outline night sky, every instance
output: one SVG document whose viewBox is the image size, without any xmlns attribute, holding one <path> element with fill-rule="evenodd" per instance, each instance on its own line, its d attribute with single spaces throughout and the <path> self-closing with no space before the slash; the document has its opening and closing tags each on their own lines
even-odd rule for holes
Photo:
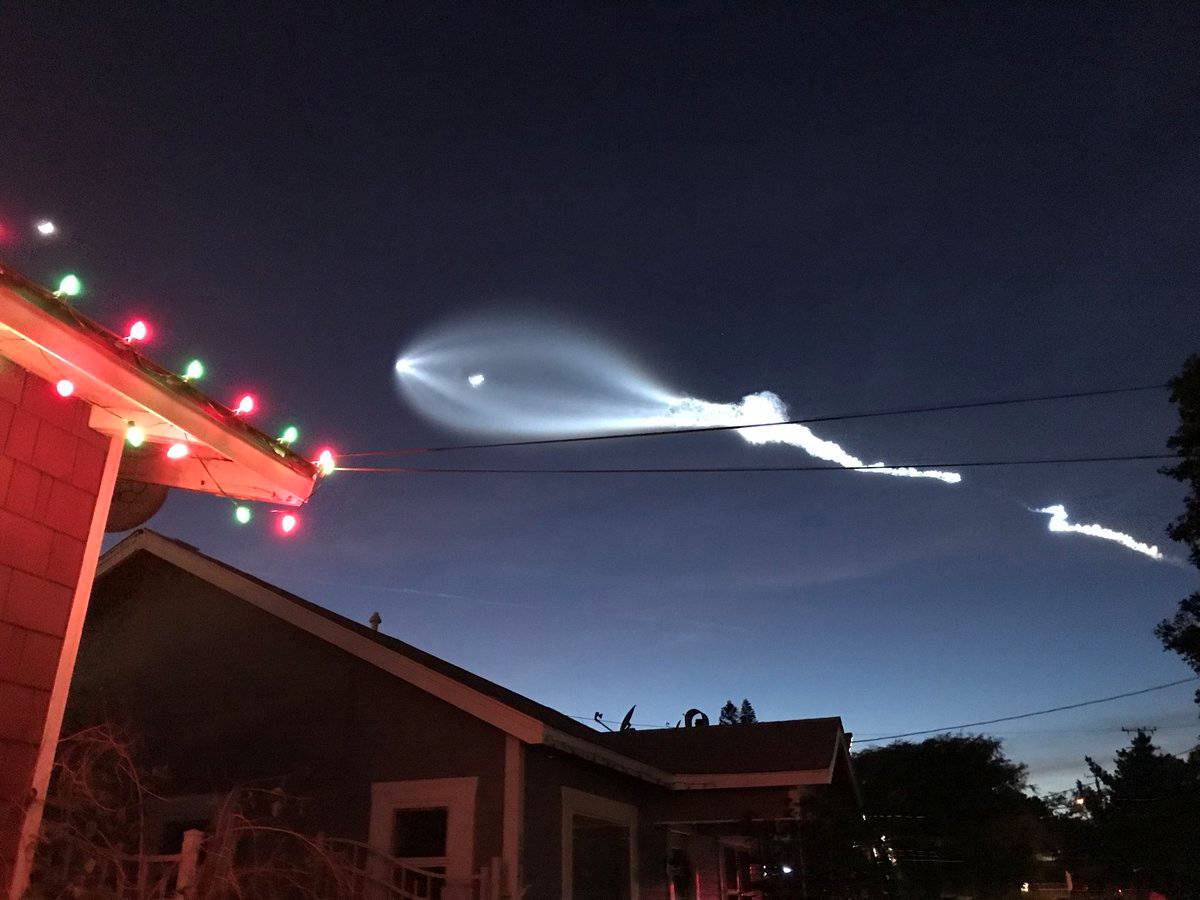
<svg viewBox="0 0 1200 900">
<path fill-rule="evenodd" d="M 662 384 L 719 402 L 769 388 L 801 416 L 1165 381 L 1200 344 L 1199 33 L 1196 7 L 1041 4 L 962 11 L 931 5 L 595 4 L 399 6 L 319 10 L 290 4 L 8 5 L 0 16 L 0 255 L 47 284 L 74 269 L 88 286 L 78 308 L 115 328 L 142 314 L 157 328 L 151 354 L 169 366 L 204 358 L 209 392 L 230 402 L 246 387 L 258 391 L 266 430 L 296 421 L 309 448 L 369 449 L 467 440 L 405 407 L 391 369 L 406 344 L 450 319 L 481 312 L 555 316 L 631 355 Z M 962 486 L 845 473 L 596 477 L 335 474 L 322 488 L 292 539 L 234 523 L 223 500 L 176 494 L 150 526 L 362 622 L 378 608 L 386 631 L 565 711 L 672 724 L 685 710 L 750 697 L 762 719 L 838 715 L 861 737 L 981 719 L 1136 689 L 1190 674 L 1151 631 L 1196 584 L 1196 572 L 1081 536 L 1052 535 L 1026 507 L 1063 502 L 1076 521 L 1098 521 L 1183 556 L 1163 528 L 1181 510 L 1182 488 L 1146 462 L 966 471 Z M 814 429 L 864 458 L 903 461 L 1160 452 L 1175 420 L 1164 391 L 1109 399 L 831 424 Z M 1121 725 L 1155 725 L 1167 750 L 1191 747 L 1200 728 L 1187 686 L 995 730 L 1043 788 L 1060 788 L 1126 741 Z M 781 465 L 812 462 L 800 452 L 722 434 L 430 456 L 430 466 Z M 59 240 L 35 242 L 29 223 L 44 215 L 60 224 Z"/>
</svg>

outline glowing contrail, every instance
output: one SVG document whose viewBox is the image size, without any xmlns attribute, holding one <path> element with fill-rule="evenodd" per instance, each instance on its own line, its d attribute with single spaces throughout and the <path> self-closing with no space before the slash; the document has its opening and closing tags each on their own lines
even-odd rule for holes
<svg viewBox="0 0 1200 900">
<path fill-rule="evenodd" d="M 931 479 L 954 485 L 963 480 L 959 472 L 888 466 L 882 462 L 867 464 L 835 442 L 817 436 L 809 427 L 792 423 L 753 428 L 738 427 L 786 421 L 789 417 L 786 403 L 770 390 L 752 393 L 733 403 L 718 403 L 670 391 L 629 358 L 609 345 L 562 322 L 541 316 L 494 315 L 447 324 L 416 341 L 393 365 L 399 389 L 415 409 L 432 419 L 465 432 L 537 438 L 658 429 L 732 425 L 749 445 L 786 444 L 829 463 L 871 474 Z M 1100 525 L 1071 523 L 1062 504 L 1029 511 L 1050 516 L 1051 532 L 1073 532 L 1110 541 L 1160 561 L 1166 559 L 1157 547 L 1137 541 L 1131 536 Z"/>
<path fill-rule="evenodd" d="M 1129 535 L 1097 524 L 1076 524 L 1069 521 L 1067 511 L 1061 503 L 1042 508 L 1033 511 L 1051 516 L 1048 523 L 1049 530 L 1053 532 L 1074 532 L 1118 543 L 1133 551 L 1141 553 L 1157 560 L 1163 560 L 1164 556 L 1157 547 L 1140 542 Z"/>
<path fill-rule="evenodd" d="M 560 322 L 490 316 L 444 327 L 418 341 L 396 360 L 394 369 L 400 389 L 414 407 L 430 417 L 464 431 L 535 437 L 660 428 L 768 423 L 788 420 L 786 404 L 772 391 L 755 392 L 734 403 L 718 403 L 672 393 L 617 350 Z M 882 462 L 868 464 L 836 443 L 819 437 L 804 425 L 791 424 L 737 431 L 750 444 L 782 443 L 802 450 L 813 457 L 872 474 L 934 479 L 953 485 L 962 480 L 956 472 L 889 467 Z"/>
<path fill-rule="evenodd" d="M 739 429 L 738 434 L 751 445 L 782 443 L 802 449 L 811 456 L 870 474 L 881 474 L 903 477 L 936 479 L 949 484 L 959 483 L 962 479 L 959 473 L 945 471 L 887 467 L 883 462 L 868 464 L 844 450 L 839 444 L 816 436 L 808 427 L 798 424 L 787 424 L 774 427 Z M 739 404 L 718 404 L 694 398 L 681 398 L 667 414 L 667 421 L 681 427 L 717 425 L 756 424 L 789 419 L 786 405 L 775 393 L 765 391 L 745 396 Z"/>
</svg>

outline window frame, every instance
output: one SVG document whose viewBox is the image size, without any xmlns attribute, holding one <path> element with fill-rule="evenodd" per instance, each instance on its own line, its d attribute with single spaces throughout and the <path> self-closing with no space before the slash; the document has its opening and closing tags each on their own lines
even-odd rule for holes
<svg viewBox="0 0 1200 900">
<path fill-rule="evenodd" d="M 629 858 L 630 900 L 639 900 L 638 853 L 638 811 L 636 806 L 567 787 L 562 787 L 561 846 L 562 900 L 573 900 L 574 818 L 578 815 L 626 827 L 628 834 Z"/>
<path fill-rule="evenodd" d="M 452 881 L 465 881 L 472 877 L 474 866 L 475 813 L 478 777 L 462 777 L 372 783 L 368 842 L 372 848 L 390 857 L 394 844 L 395 813 L 404 810 L 443 808 L 447 809 L 446 857 L 407 857 L 400 859 L 404 864 L 419 868 L 444 867 L 446 878 Z"/>
</svg>

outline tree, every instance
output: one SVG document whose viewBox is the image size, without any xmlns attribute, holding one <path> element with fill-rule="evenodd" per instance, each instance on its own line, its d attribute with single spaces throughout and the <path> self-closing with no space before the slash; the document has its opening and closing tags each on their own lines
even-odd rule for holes
<svg viewBox="0 0 1200 900">
<path fill-rule="evenodd" d="M 719 725 L 738 725 L 740 720 L 738 708 L 732 700 L 728 700 L 720 710 L 718 722 Z"/>
<path fill-rule="evenodd" d="M 1170 896 L 1195 896 L 1200 889 L 1200 754 L 1194 752 L 1188 761 L 1160 751 L 1145 731 L 1137 731 L 1128 747 L 1117 751 L 1114 769 L 1109 772 L 1089 757 L 1085 759 L 1097 786 L 1076 785 L 1079 795 L 1092 819 L 1091 855 L 1112 886 L 1156 890 Z"/>
<path fill-rule="evenodd" d="M 1191 561 L 1200 568 L 1200 355 L 1194 355 L 1186 361 L 1180 374 L 1171 381 L 1170 400 L 1178 406 L 1180 422 L 1178 429 L 1168 441 L 1168 446 L 1182 458 L 1178 464 L 1162 469 L 1163 473 L 1187 485 L 1189 489 L 1183 514 L 1168 527 L 1168 536 L 1187 545 Z M 1181 600 L 1176 615 L 1159 623 L 1155 631 L 1165 648 L 1179 654 L 1196 672 L 1200 674 L 1200 591 Z M 1195 698 L 1200 704 L 1200 690 Z"/>
<path fill-rule="evenodd" d="M 985 736 L 942 735 L 918 743 L 900 742 L 856 753 L 855 764 L 872 836 L 884 836 L 885 854 L 894 856 L 904 892 L 911 896 L 942 896 L 948 893 L 996 896 L 1016 890 L 1023 881 L 1035 880 L 1036 855 L 1047 841 L 1048 811 L 1040 801 L 1027 795 L 1026 767 L 1005 757 L 998 739 Z"/>
<path fill-rule="evenodd" d="M 757 718 L 756 713 L 752 705 L 748 699 L 743 699 L 740 709 L 739 716 L 739 724 L 746 725 L 757 724 Z"/>
</svg>

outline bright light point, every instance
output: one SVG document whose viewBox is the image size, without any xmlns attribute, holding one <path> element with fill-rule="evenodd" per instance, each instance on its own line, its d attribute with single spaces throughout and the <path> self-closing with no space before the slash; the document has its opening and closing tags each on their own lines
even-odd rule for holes
<svg viewBox="0 0 1200 900">
<path fill-rule="evenodd" d="M 165 455 L 172 460 L 179 460 L 189 455 L 189 449 L 186 443 L 179 442 L 170 445 Z"/>
<path fill-rule="evenodd" d="M 285 534 L 289 534 L 294 531 L 298 524 L 298 520 L 296 516 L 292 514 L 286 514 L 281 517 L 280 524 L 281 531 Z"/>
<path fill-rule="evenodd" d="M 319 454 L 316 463 L 319 471 L 322 476 L 327 476 L 333 472 L 336 467 L 335 458 L 331 449 L 323 449 Z"/>
<path fill-rule="evenodd" d="M 287 426 L 279 437 L 279 442 L 289 445 L 295 442 L 299 437 L 299 432 L 297 426 Z"/>
<path fill-rule="evenodd" d="M 486 379 L 484 373 L 476 373 L 469 376 L 467 380 L 471 387 L 477 388 L 483 385 Z"/>
<path fill-rule="evenodd" d="M 143 428 L 135 424 L 131 423 L 127 428 L 125 435 L 126 439 L 130 446 L 136 448 L 140 447 L 144 444 L 146 436 Z"/>
<path fill-rule="evenodd" d="M 185 369 L 184 376 L 185 380 L 197 380 L 203 377 L 205 372 L 205 368 L 201 361 L 197 359 L 190 360 Z"/>
<path fill-rule="evenodd" d="M 782 873 L 786 875 L 792 874 L 793 870 L 791 866 L 785 865 L 781 867 Z"/>
<path fill-rule="evenodd" d="M 235 506 L 234 515 L 235 521 L 240 524 L 246 524 L 250 522 L 252 517 L 252 512 L 249 507 L 242 505 Z"/>
<path fill-rule="evenodd" d="M 69 397 L 75 392 L 75 386 L 73 382 L 68 379 L 61 379 L 56 383 L 55 387 L 58 394 L 62 397 Z"/>
<path fill-rule="evenodd" d="M 250 413 L 254 410 L 256 405 L 254 397 L 250 394 L 246 394 L 240 398 L 234 412 L 239 415 L 245 415 Z"/>
<path fill-rule="evenodd" d="M 404 375 L 413 373 L 415 370 L 415 366 L 413 362 L 406 358 L 399 358 L 395 364 L 395 370 L 397 374 Z"/>
<path fill-rule="evenodd" d="M 40 220 L 35 226 L 38 233 L 43 236 L 53 236 L 57 231 L 55 224 L 50 220 Z"/>
<path fill-rule="evenodd" d="M 73 297 L 78 296 L 82 290 L 82 282 L 75 274 L 68 274 L 61 279 L 59 285 L 57 293 L 64 296 Z"/>
<path fill-rule="evenodd" d="M 126 341 L 131 343 L 144 341 L 148 335 L 148 327 L 143 320 L 138 320 L 133 322 L 126 337 Z"/>
<path fill-rule="evenodd" d="M 1081 525 L 1070 522 L 1065 507 L 1060 503 L 1032 511 L 1039 513 L 1049 515 L 1048 529 L 1053 532 L 1074 532 L 1118 543 L 1133 551 L 1138 552 L 1160 561 L 1165 558 L 1157 547 L 1140 542 L 1129 535 L 1097 524 L 1089 524 Z"/>
</svg>

